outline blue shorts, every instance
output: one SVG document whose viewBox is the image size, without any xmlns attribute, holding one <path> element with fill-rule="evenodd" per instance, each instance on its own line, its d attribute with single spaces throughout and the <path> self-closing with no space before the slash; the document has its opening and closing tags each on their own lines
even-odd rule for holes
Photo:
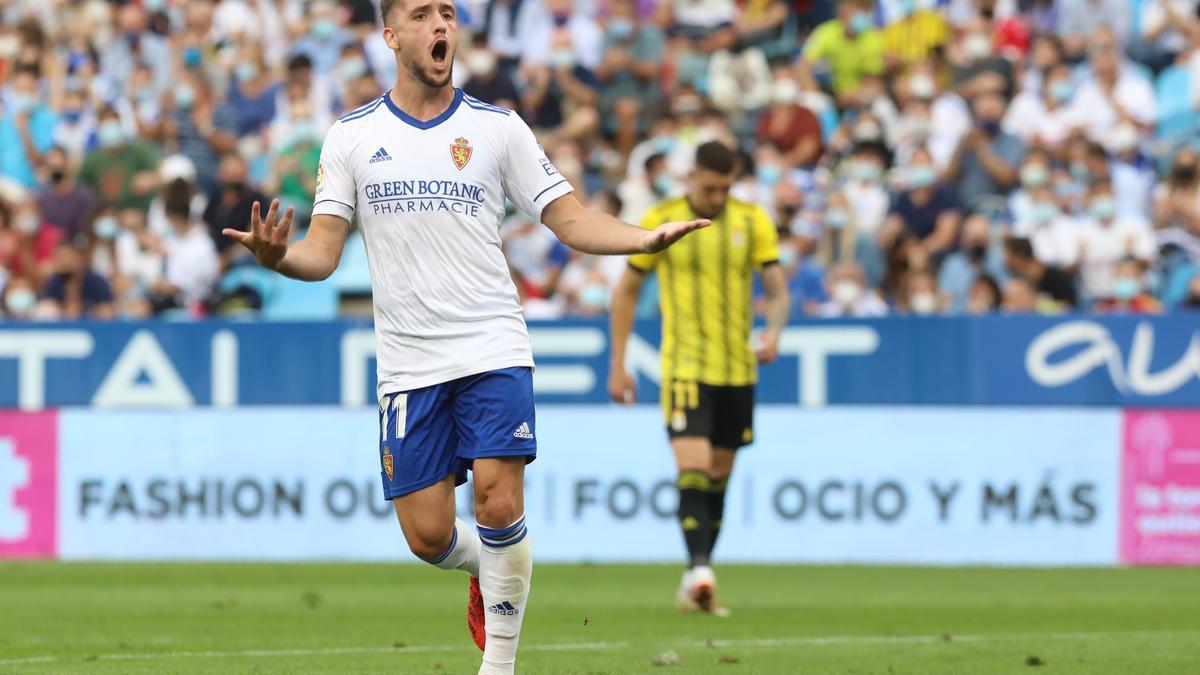
<svg viewBox="0 0 1200 675">
<path fill-rule="evenodd" d="M 427 387 L 383 396 L 379 402 L 380 458 L 384 497 L 389 500 L 430 486 L 453 474 L 457 485 L 465 484 L 467 472 L 476 458 L 525 456 L 530 463 L 536 457 L 535 417 L 531 367 L 512 367 L 482 373 Z"/>
</svg>

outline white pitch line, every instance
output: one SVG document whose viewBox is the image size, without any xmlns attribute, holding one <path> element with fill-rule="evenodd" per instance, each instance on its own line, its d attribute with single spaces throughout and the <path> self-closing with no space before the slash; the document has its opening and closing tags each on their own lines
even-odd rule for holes
<svg viewBox="0 0 1200 675">
<path fill-rule="evenodd" d="M 923 644 L 1025 640 L 1091 640 L 1117 638 L 1145 638 L 1172 635 L 1200 635 L 1200 630 L 1165 630 L 1161 631 L 1108 631 L 1086 632 L 971 634 L 963 635 L 858 635 L 783 637 L 749 639 L 689 641 L 682 644 L 694 648 L 767 648 L 776 647 L 887 644 Z M 335 647 L 296 649 L 225 651 L 186 651 L 151 653 L 115 653 L 95 655 L 91 657 L 43 655 L 0 660 L 0 666 L 6 666 L 71 661 L 115 661 L 202 658 L 304 656 L 393 653 L 397 654 L 454 652 L 464 649 L 463 644 L 453 645 L 418 645 L 398 647 Z M 623 649 L 632 646 L 630 642 L 579 642 L 523 645 L 522 651 L 586 651 Z"/>
</svg>

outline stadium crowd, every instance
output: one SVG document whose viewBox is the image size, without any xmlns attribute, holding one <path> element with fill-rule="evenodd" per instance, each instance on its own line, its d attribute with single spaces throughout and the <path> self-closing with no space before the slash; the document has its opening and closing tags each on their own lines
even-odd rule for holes
<svg viewBox="0 0 1200 675">
<path fill-rule="evenodd" d="M 636 223 L 653 202 L 685 192 L 693 149 L 714 138 L 740 148 L 745 158 L 734 196 L 761 205 L 776 219 L 796 316 L 1091 311 L 1149 313 L 1200 309 L 1200 8 L 1198 0 L 733 0 L 462 0 L 456 84 L 479 99 L 516 110 L 532 125 L 552 160 L 588 203 Z M 370 294 L 362 242 L 350 241 L 342 267 L 331 281 L 306 290 L 266 273 L 219 231 L 246 227 L 252 202 L 276 196 L 299 210 L 299 237 L 313 199 L 322 136 L 331 123 L 389 89 L 397 66 L 379 35 L 378 7 L 372 0 L 0 0 L 0 318 L 11 320 L 166 316 L 181 319 L 259 311 L 266 316 L 333 316 Z M 521 213 L 511 215 L 501 235 L 530 318 L 601 315 L 624 262 L 574 254 Z M 638 312 L 655 314 L 657 297 L 650 283 Z"/>
</svg>

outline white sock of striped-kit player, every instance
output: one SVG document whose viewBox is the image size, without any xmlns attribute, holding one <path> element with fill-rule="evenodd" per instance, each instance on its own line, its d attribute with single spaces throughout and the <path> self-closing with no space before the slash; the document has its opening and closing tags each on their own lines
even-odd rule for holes
<svg viewBox="0 0 1200 675">
<path fill-rule="evenodd" d="M 521 626 L 529 593 L 532 570 L 532 557 L 524 516 L 509 526 L 497 529 L 478 526 L 479 537 L 483 545 L 480 554 L 480 587 L 485 609 L 486 644 L 479 675 L 505 675 L 513 673 Z"/>
<path fill-rule="evenodd" d="M 472 576 L 478 578 L 480 573 L 480 540 L 473 529 L 460 519 L 456 519 L 452 539 L 447 549 L 436 558 L 428 561 L 435 566 L 447 570 L 458 569 L 463 570 Z"/>
</svg>

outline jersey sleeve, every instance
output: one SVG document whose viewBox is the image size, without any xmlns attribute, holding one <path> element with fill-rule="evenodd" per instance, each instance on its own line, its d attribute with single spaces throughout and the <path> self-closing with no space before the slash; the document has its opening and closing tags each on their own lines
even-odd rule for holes
<svg viewBox="0 0 1200 675">
<path fill-rule="evenodd" d="M 314 205 L 312 215 L 332 215 L 351 221 L 355 212 L 356 196 L 355 183 L 349 162 L 346 161 L 347 150 L 341 123 L 335 123 L 328 132 L 321 150 L 317 171 Z"/>
<path fill-rule="evenodd" d="M 628 257 L 628 264 L 633 267 L 643 272 L 649 272 L 655 267 L 662 253 L 645 253 L 635 254 Z M 659 217 L 657 209 L 650 209 L 639 224 L 640 227 L 649 230 L 653 230 L 662 224 L 660 215 Z"/>
<path fill-rule="evenodd" d="M 778 233 L 775 226 L 771 219 L 764 210 L 757 208 L 755 212 L 752 228 L 752 239 L 751 260 L 755 267 L 761 269 L 764 265 L 779 261 Z"/>
<path fill-rule="evenodd" d="M 561 175 L 548 159 L 527 124 L 515 113 L 508 116 L 509 124 L 504 164 L 501 168 L 504 189 L 507 196 L 516 206 L 540 223 L 542 211 L 546 206 L 557 198 L 574 191 L 569 181 Z"/>
</svg>

